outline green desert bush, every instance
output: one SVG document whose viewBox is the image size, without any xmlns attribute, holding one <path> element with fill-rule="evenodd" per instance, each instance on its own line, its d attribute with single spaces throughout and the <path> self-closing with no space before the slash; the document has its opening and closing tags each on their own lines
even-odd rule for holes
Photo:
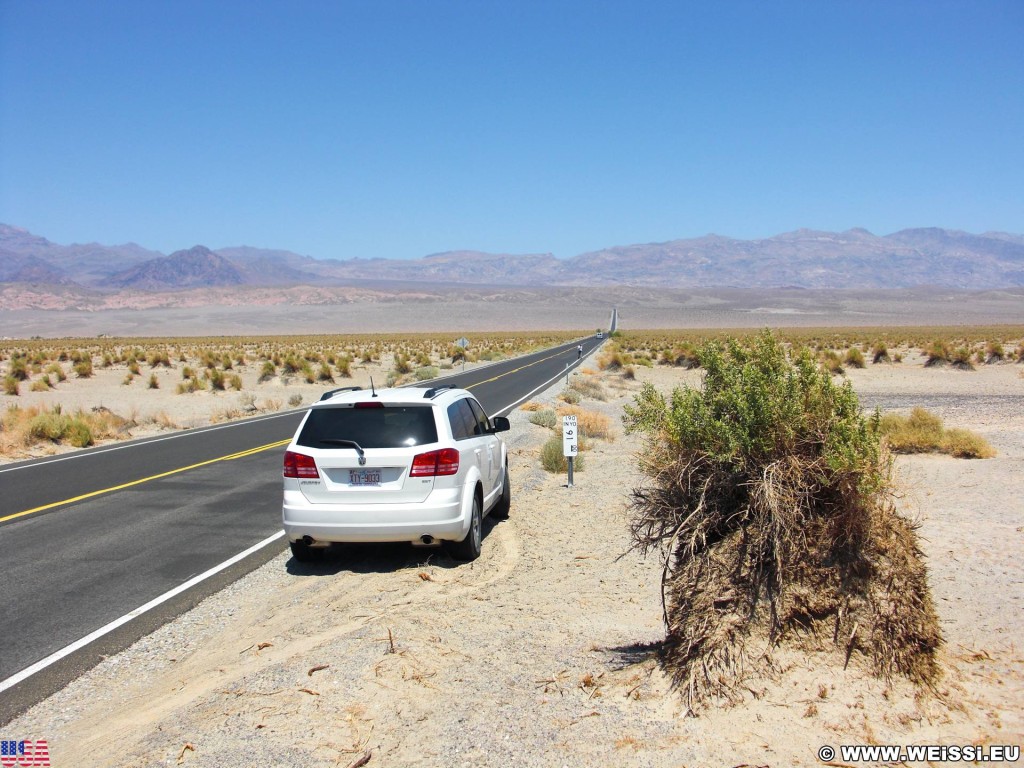
<svg viewBox="0 0 1024 768">
<path fill-rule="evenodd" d="M 416 381 L 427 381 L 438 377 L 440 373 L 439 369 L 436 366 L 428 365 L 417 368 L 412 375 Z"/>
<path fill-rule="evenodd" d="M 807 350 L 788 357 L 781 343 L 767 330 L 745 345 L 735 340 L 704 345 L 699 356 L 705 375 L 702 388 L 681 387 L 666 397 L 647 384 L 624 411 L 625 427 L 646 437 L 639 465 L 647 479 L 631 494 L 630 523 L 633 546 L 644 552 L 659 549 L 664 555 L 662 585 L 667 633 L 663 660 L 675 683 L 686 693 L 691 708 L 718 697 L 735 700 L 749 674 L 771 674 L 773 649 L 788 644 L 829 652 L 840 666 L 855 655 L 880 677 L 902 674 L 919 683 L 932 683 L 939 674 L 935 656 L 941 638 L 914 526 L 896 512 L 891 484 L 891 459 L 880 439 L 880 416 L 864 417 L 850 383 L 837 384 Z"/>
<path fill-rule="evenodd" d="M 550 409 L 542 409 L 534 411 L 530 414 L 529 421 L 534 424 L 552 429 L 556 427 L 558 422 L 554 410 Z"/>
<path fill-rule="evenodd" d="M 554 435 L 543 444 L 540 455 L 541 465 L 547 471 L 553 473 L 566 473 L 568 469 L 567 457 L 563 456 L 563 439 L 561 435 Z M 574 459 L 574 471 L 583 471 L 585 462 L 582 454 L 578 454 Z"/>
<path fill-rule="evenodd" d="M 3 386 L 5 395 L 18 396 L 20 393 L 20 380 L 8 374 L 4 379 Z"/>
</svg>

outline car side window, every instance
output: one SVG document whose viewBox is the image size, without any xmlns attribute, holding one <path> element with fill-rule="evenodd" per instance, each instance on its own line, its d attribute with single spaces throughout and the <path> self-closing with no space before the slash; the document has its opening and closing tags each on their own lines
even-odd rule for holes
<svg viewBox="0 0 1024 768">
<path fill-rule="evenodd" d="M 448 417 L 451 424 L 453 438 L 458 441 L 473 437 L 476 424 L 475 416 L 467 400 L 463 398 L 456 401 L 447 408 Z"/>
<path fill-rule="evenodd" d="M 474 416 L 474 435 L 480 436 L 488 434 L 490 430 L 490 424 L 488 418 L 479 403 L 474 400 L 466 400 L 469 404 Z"/>
</svg>

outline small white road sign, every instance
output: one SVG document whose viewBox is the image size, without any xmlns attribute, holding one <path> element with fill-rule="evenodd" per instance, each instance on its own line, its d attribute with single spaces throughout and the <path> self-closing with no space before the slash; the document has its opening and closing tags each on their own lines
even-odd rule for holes
<svg viewBox="0 0 1024 768">
<path fill-rule="evenodd" d="M 578 440 L 577 415 L 565 415 L 563 418 L 563 455 L 567 457 L 575 457 L 578 452 Z"/>
</svg>

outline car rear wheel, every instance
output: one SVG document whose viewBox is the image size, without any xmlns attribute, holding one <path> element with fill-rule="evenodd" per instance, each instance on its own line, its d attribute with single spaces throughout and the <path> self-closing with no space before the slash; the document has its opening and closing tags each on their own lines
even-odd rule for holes
<svg viewBox="0 0 1024 768">
<path fill-rule="evenodd" d="M 290 548 L 293 556 L 297 561 L 305 563 L 318 561 L 323 550 L 313 548 L 302 542 L 297 542 L 290 542 Z"/>
<path fill-rule="evenodd" d="M 504 475 L 504 482 L 501 496 L 491 513 L 496 518 L 502 520 L 508 519 L 510 514 L 511 498 L 512 494 L 508 467 L 506 463 Z"/>
<path fill-rule="evenodd" d="M 482 517 L 481 504 L 478 497 L 474 496 L 470 527 L 466 536 L 461 542 L 450 542 L 449 547 L 449 552 L 456 559 L 464 561 L 472 561 L 480 557 L 482 546 Z"/>
</svg>

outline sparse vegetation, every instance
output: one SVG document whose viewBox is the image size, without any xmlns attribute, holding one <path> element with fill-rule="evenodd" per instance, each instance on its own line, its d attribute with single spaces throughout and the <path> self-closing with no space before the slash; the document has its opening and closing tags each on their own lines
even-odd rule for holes
<svg viewBox="0 0 1024 768">
<path fill-rule="evenodd" d="M 994 448 L 981 436 L 964 429 L 946 429 L 938 416 L 922 408 L 914 408 L 908 417 L 897 414 L 885 414 L 881 420 L 881 431 L 893 451 L 899 453 L 943 453 L 960 458 L 990 458 L 996 455 Z"/>
<path fill-rule="evenodd" d="M 66 444 L 78 448 L 91 446 L 96 439 L 117 436 L 127 430 L 131 422 L 101 407 L 91 412 L 78 411 L 70 415 L 64 413 L 60 405 L 49 408 L 37 406 L 26 408 L 15 406 L 8 407 L 0 423 L 0 448 L 5 453 L 15 450 L 21 450 L 40 443 Z"/>
</svg>

